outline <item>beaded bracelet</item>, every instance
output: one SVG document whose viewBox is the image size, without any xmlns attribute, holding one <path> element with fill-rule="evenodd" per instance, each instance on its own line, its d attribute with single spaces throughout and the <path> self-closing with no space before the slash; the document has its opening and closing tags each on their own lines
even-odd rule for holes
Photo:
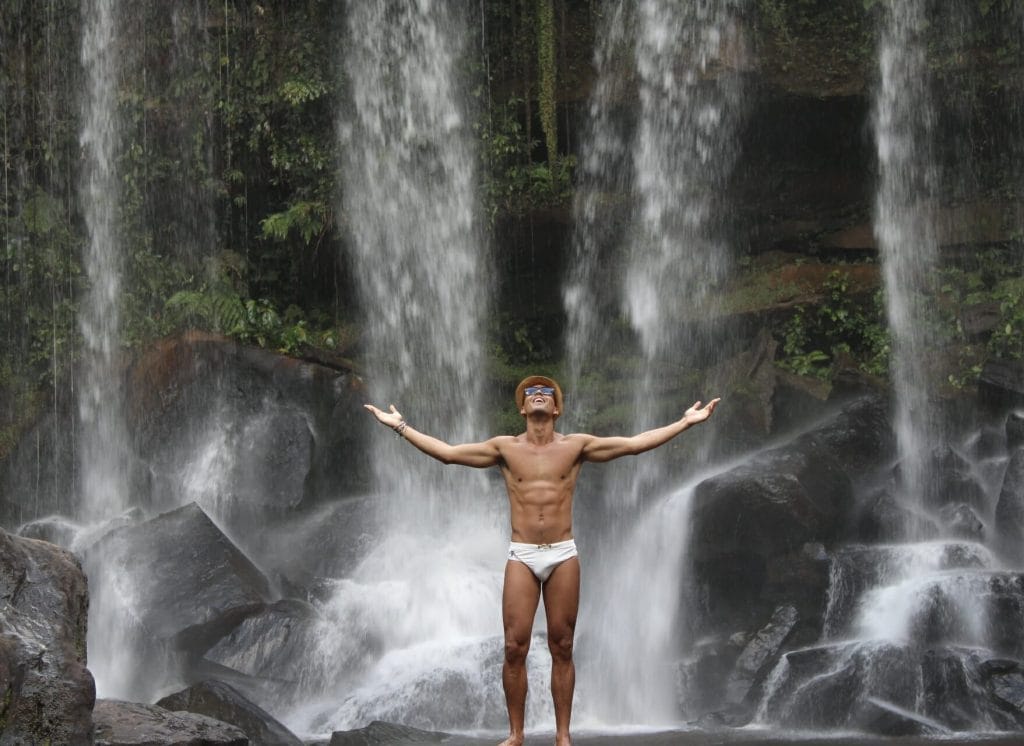
<svg viewBox="0 0 1024 746">
<path fill-rule="evenodd" d="M 404 432 L 408 424 L 404 419 L 398 424 L 393 429 L 399 437 L 404 437 Z"/>
</svg>

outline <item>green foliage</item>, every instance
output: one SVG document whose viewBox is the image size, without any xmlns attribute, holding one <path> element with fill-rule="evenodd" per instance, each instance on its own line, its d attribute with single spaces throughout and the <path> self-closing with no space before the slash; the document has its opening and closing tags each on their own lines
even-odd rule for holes
<svg viewBox="0 0 1024 746">
<path fill-rule="evenodd" d="M 520 215 L 536 207 L 564 205 L 570 200 L 572 193 L 572 179 L 576 161 L 574 156 L 558 156 L 547 162 L 532 161 L 530 154 L 535 143 L 528 141 L 516 114 L 520 101 L 513 98 L 505 104 L 495 106 L 490 116 L 476 125 L 484 161 L 483 184 L 487 211 L 492 221 L 498 214 Z"/>
<path fill-rule="evenodd" d="M 262 235 L 266 238 L 282 241 L 286 240 L 292 232 L 297 232 L 301 237 L 304 243 L 308 245 L 312 243 L 314 238 L 321 239 L 328 226 L 328 209 L 326 203 L 301 201 L 290 205 L 287 210 L 269 215 L 261 221 Z"/>
<path fill-rule="evenodd" d="M 1024 276 L 1004 279 L 996 285 L 992 292 L 993 297 L 999 304 L 1000 318 L 988 342 L 988 350 L 995 359 L 1024 359 Z"/>
<path fill-rule="evenodd" d="M 208 280 L 196 288 L 179 290 L 169 297 L 165 305 L 168 323 L 174 328 L 196 327 L 223 334 L 244 343 L 277 350 L 285 354 L 298 355 L 311 346 L 342 351 L 352 340 L 351 329 L 334 327 L 322 314 L 314 314 L 312 323 L 301 308 L 292 304 L 282 314 L 270 299 L 247 297 L 244 259 L 233 252 L 225 252 L 208 264 Z"/>
<path fill-rule="evenodd" d="M 869 303 L 850 293 L 849 275 L 838 270 L 830 273 L 823 287 L 824 297 L 817 307 L 798 306 L 782 329 L 782 357 L 779 361 L 780 366 L 795 373 L 827 379 L 831 376 L 833 364 L 840 355 L 847 355 L 853 358 L 861 369 L 868 373 L 881 376 L 887 373 L 890 344 L 888 333 L 882 322 L 882 300 L 880 292 L 873 295 Z"/>
</svg>

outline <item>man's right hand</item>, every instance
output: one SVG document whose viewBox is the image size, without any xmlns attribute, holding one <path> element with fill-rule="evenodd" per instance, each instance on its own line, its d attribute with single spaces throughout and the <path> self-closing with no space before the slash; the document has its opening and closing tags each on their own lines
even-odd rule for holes
<svg viewBox="0 0 1024 746">
<path fill-rule="evenodd" d="M 394 404 L 389 405 L 390 412 L 386 412 L 370 404 L 365 404 L 364 407 L 372 413 L 379 422 L 393 429 L 397 427 L 404 419 L 400 412 L 399 413 Z"/>
</svg>

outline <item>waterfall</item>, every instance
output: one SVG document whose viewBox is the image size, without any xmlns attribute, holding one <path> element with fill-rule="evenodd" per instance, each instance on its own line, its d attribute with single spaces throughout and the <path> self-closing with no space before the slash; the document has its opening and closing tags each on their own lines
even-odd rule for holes
<svg viewBox="0 0 1024 746">
<path fill-rule="evenodd" d="M 349 223 L 349 251 L 365 317 L 370 390 L 366 399 L 385 408 L 393 402 L 414 427 L 454 443 L 485 438 L 480 412 L 484 328 L 490 287 L 489 252 L 477 223 L 475 153 L 457 64 L 466 42 L 466 21 L 451 3 L 423 2 L 386 8 L 381 4 L 350 2 L 343 54 L 349 97 L 338 118 L 343 151 L 343 210 Z M 324 703 L 299 729 L 341 729 L 379 718 L 446 728 L 501 727 L 505 712 L 498 674 L 502 644 L 500 592 L 508 518 L 500 488 L 472 470 L 443 467 L 384 428 L 373 427 L 378 532 L 374 546 L 350 578 L 338 582 L 322 611 L 331 624 L 362 631 L 364 644 L 378 651 L 367 659 L 362 651 L 341 650 L 339 636 L 325 630 L 313 659 L 328 662 L 318 692 L 328 691 Z M 465 706 L 466 694 L 485 697 L 479 706 Z"/>
<path fill-rule="evenodd" d="M 892 337 L 891 374 L 903 497 L 911 510 L 920 511 L 933 486 L 926 463 L 941 440 L 931 399 L 938 392 L 929 359 L 937 347 L 932 335 L 926 298 L 938 261 L 933 209 L 938 177 L 932 150 L 935 115 L 928 88 L 928 72 L 922 35 L 926 23 L 924 2 L 916 0 L 887 2 L 879 52 L 880 79 L 875 96 L 873 118 L 880 174 L 875 203 L 875 231 L 882 263 L 890 332 Z"/>
<path fill-rule="evenodd" d="M 120 130 L 117 111 L 117 89 L 119 78 L 116 5 L 112 0 L 93 0 L 84 8 L 81 56 L 86 73 L 86 88 L 80 142 L 85 156 L 81 194 L 88 235 L 84 264 L 90 287 L 79 317 L 85 347 L 79 392 L 81 493 L 83 515 L 90 519 L 106 518 L 125 509 L 129 497 L 127 467 L 128 437 L 125 429 L 118 354 L 120 326 L 120 299 L 123 264 L 117 224 L 119 193 L 116 163 Z"/>
<path fill-rule="evenodd" d="M 742 56 L 733 2 L 681 3 L 651 0 L 639 3 L 615 2 L 605 15 L 596 51 L 598 78 L 590 105 L 590 123 L 583 149 L 572 261 L 564 296 L 569 322 L 568 351 L 571 391 L 580 387 L 594 366 L 618 346 L 618 318 L 628 321 L 625 343 L 633 346 L 640 365 L 622 374 L 635 433 L 676 419 L 693 400 L 683 401 L 664 395 L 713 359 L 717 288 L 730 269 L 732 252 L 724 225 L 725 190 L 736 156 L 736 130 L 741 110 L 741 89 L 736 71 Z M 665 491 L 665 451 L 611 466 L 604 485 L 606 520 L 600 521 L 602 553 L 592 558 L 594 582 L 588 582 L 581 619 L 590 626 L 600 689 L 588 709 L 607 722 L 670 722 L 676 720 L 674 655 L 679 643 L 678 615 L 689 492 L 673 494 L 638 523 L 635 508 L 640 502 Z M 568 410 L 583 424 L 597 405 L 581 395 Z M 661 632 L 653 632 L 642 621 L 606 611 L 616 608 L 660 620 Z M 664 566 L 656 584 L 635 582 Z M 632 96 L 636 99 L 634 121 L 625 113 Z M 708 396 L 691 385 L 683 396 Z"/>
</svg>

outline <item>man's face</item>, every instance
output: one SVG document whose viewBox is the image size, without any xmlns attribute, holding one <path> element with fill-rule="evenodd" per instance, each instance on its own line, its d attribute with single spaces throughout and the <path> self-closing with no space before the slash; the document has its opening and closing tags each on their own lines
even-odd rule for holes
<svg viewBox="0 0 1024 746">
<path fill-rule="evenodd" d="M 550 414 L 554 416 L 558 414 L 555 407 L 554 389 L 538 384 L 527 387 L 524 392 L 525 396 L 522 413 L 527 416 L 534 412 L 542 411 Z"/>
</svg>

